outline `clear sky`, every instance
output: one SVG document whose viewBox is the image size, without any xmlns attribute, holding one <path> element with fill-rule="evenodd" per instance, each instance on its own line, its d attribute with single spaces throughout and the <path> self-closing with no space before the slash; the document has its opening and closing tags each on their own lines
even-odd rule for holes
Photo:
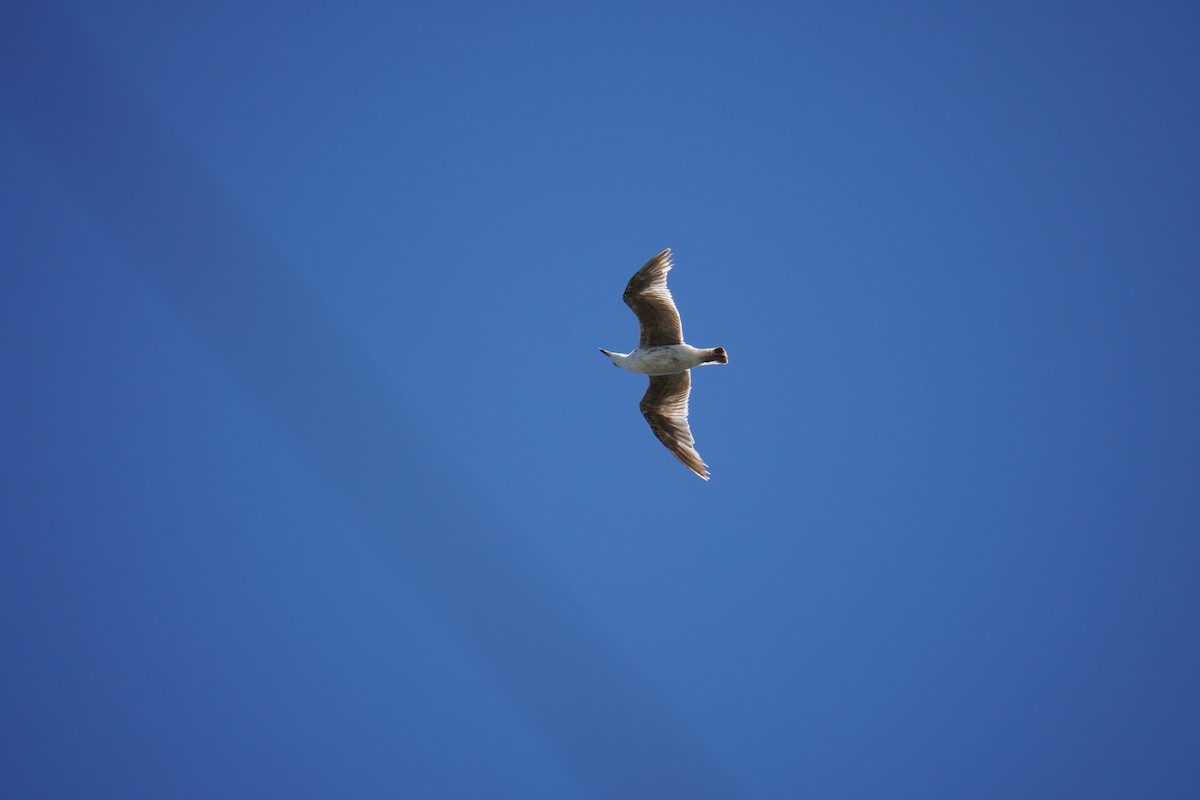
<svg viewBox="0 0 1200 800">
<path fill-rule="evenodd" d="M 244 3 L 113 3 L 9 3 L 0 14 L 0 796 L 18 798 L 1196 798 L 1200 792 L 1200 18 L 1194 3 Z M 691 426 L 714 478 L 702 483 L 658 445 L 637 409 L 645 379 L 616 369 L 595 349 L 631 350 L 638 330 L 620 292 L 639 265 L 668 245 L 676 252 L 671 284 L 691 344 L 727 347 L 731 363 L 694 373 Z"/>
</svg>

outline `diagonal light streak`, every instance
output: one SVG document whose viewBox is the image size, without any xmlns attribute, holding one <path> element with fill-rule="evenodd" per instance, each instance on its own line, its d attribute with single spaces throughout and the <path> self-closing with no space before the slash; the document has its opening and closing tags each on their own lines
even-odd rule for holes
<svg viewBox="0 0 1200 800">
<path fill-rule="evenodd" d="M 306 458 L 331 493 L 439 617 L 455 631 L 588 791 L 598 797 L 734 797 L 740 794 L 729 776 L 581 605 L 468 488 L 426 431 L 412 424 L 402 389 L 385 377 L 266 238 L 241 212 L 70 17 L 48 3 L 14 4 L 0 16 L 0 109 L 184 324 L 214 354 L 292 447 Z"/>
</svg>

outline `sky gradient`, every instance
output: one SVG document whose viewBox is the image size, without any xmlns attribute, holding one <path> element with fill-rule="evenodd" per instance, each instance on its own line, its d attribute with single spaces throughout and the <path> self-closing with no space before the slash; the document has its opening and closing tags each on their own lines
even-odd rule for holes
<svg viewBox="0 0 1200 800">
<path fill-rule="evenodd" d="M 0 12 L 0 372 L 0 633 L 0 794 L 9 797 L 336 797 L 1193 798 L 1200 790 L 1200 421 L 1200 158 L 1200 13 L 1183 4 L 841 4 L 320 6 L 112 3 L 29 4 Z M 670 282 L 691 344 L 727 347 L 731 363 L 694 372 L 691 426 L 714 479 L 700 482 L 661 448 L 637 410 L 645 379 L 615 370 L 596 349 L 631 350 L 638 331 L 620 291 L 640 264 L 668 245 L 676 255 Z"/>
</svg>

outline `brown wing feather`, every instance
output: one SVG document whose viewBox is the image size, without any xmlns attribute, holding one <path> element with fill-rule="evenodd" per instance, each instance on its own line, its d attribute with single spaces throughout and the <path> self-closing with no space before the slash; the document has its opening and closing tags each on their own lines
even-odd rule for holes
<svg viewBox="0 0 1200 800">
<path fill-rule="evenodd" d="M 648 388 L 640 403 L 641 410 L 655 435 L 669 451 L 689 469 L 704 480 L 710 479 L 707 467 L 695 449 L 694 442 L 688 423 L 688 401 L 691 383 L 689 371 L 674 374 L 650 377 Z"/>
<path fill-rule="evenodd" d="M 676 344 L 683 344 L 683 338 L 681 321 L 672 297 L 667 287 L 667 272 L 673 267 L 670 248 L 664 250 L 644 265 L 630 280 L 623 295 L 624 301 L 633 311 L 638 319 L 640 327 L 639 347 Z"/>
</svg>

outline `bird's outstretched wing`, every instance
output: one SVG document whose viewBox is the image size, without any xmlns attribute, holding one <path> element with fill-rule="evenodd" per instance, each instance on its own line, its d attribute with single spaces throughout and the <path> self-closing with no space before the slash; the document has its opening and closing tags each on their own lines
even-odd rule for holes
<svg viewBox="0 0 1200 800">
<path fill-rule="evenodd" d="M 710 479 L 707 467 L 694 447 L 694 440 L 688 424 L 688 401 L 691 384 L 689 371 L 650 377 L 648 388 L 640 403 L 640 408 L 656 437 L 666 446 L 668 450 L 690 470 L 704 480 Z"/>
<path fill-rule="evenodd" d="M 623 296 L 624 301 L 633 311 L 637 317 L 640 325 L 639 347 L 678 344 L 684 343 L 680 317 L 667 286 L 667 272 L 673 267 L 670 248 L 664 250 L 644 265 L 629 281 Z"/>
</svg>

